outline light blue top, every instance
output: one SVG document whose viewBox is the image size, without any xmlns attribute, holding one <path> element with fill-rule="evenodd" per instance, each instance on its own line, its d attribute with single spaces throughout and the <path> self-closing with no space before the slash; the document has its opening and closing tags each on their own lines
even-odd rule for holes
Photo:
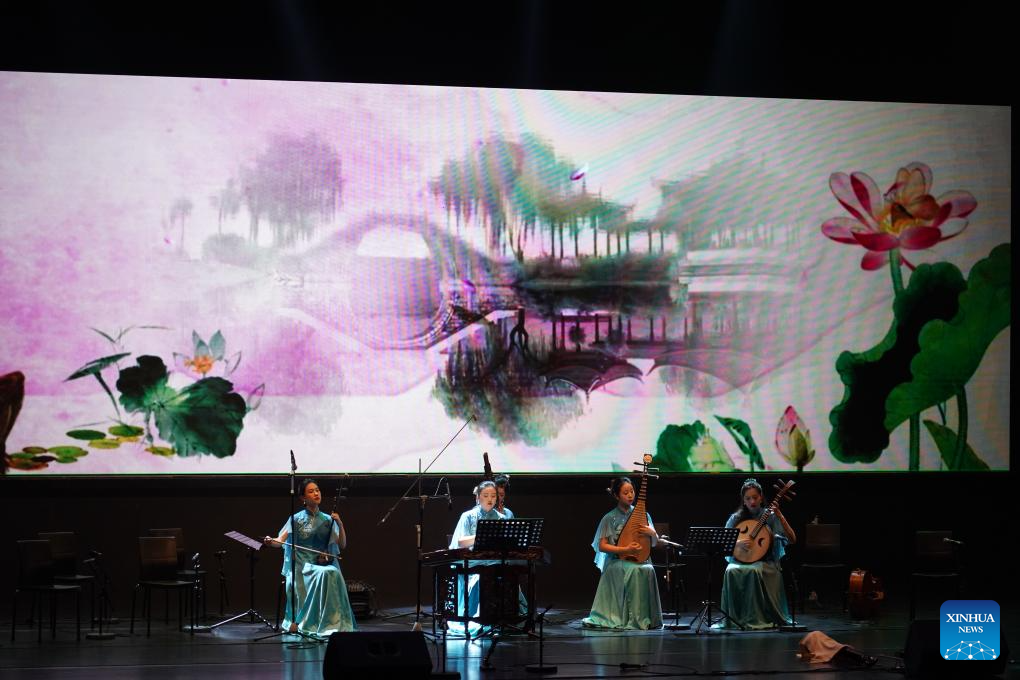
<svg viewBox="0 0 1020 680">
<path fill-rule="evenodd" d="M 785 547 L 788 541 L 783 531 L 782 524 L 773 512 L 766 521 L 766 525 L 772 532 L 773 536 L 773 540 L 769 551 L 763 559 L 766 561 L 774 562 L 778 564 L 785 554 Z M 725 527 L 730 528 L 735 527 L 739 522 L 740 513 L 733 513 L 727 521 Z M 757 520 L 765 509 L 765 507 L 759 507 L 757 512 L 745 519 Z M 734 563 L 737 561 L 731 556 L 727 556 L 727 562 Z"/>
<path fill-rule="evenodd" d="M 332 519 L 330 515 L 320 510 L 314 516 L 310 516 L 307 510 L 301 510 L 293 516 L 297 526 L 297 531 L 293 533 L 295 545 L 329 553 L 335 556 L 339 555 L 339 527 Z M 290 573 L 291 545 L 291 521 L 289 518 L 280 532 L 286 531 L 288 535 L 284 547 L 284 559 L 281 573 L 285 576 Z M 296 571 L 300 573 L 305 563 L 315 563 L 319 555 L 301 550 L 297 550 L 298 555 L 296 567 Z M 336 565 L 336 561 L 331 564 Z"/>
<path fill-rule="evenodd" d="M 451 540 L 449 547 L 452 549 L 461 547 L 458 540 L 468 536 L 474 536 L 477 532 L 477 524 L 480 519 L 506 519 L 506 517 L 494 509 L 487 512 L 482 511 L 481 506 L 477 505 L 462 514 Z"/>
<path fill-rule="evenodd" d="M 603 572 L 607 563 L 610 559 L 618 559 L 615 554 L 600 551 L 600 543 L 602 538 L 606 538 L 610 544 L 616 544 L 622 530 L 633 511 L 633 506 L 627 511 L 622 511 L 618 505 L 603 517 L 596 530 L 592 545 L 595 552 L 594 564 Z M 653 525 L 651 515 L 646 513 L 649 527 Z"/>
</svg>

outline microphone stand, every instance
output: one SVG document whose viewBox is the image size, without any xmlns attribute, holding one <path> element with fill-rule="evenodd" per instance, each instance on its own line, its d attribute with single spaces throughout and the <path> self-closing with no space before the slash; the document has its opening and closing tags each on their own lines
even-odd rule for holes
<svg viewBox="0 0 1020 680">
<path fill-rule="evenodd" d="M 472 414 L 423 470 L 419 459 L 417 477 L 393 504 L 378 523 L 378 525 L 384 524 L 397 507 L 401 501 L 417 501 L 419 505 L 419 516 L 416 531 L 417 570 L 416 575 L 416 599 L 415 622 L 412 627 L 412 631 L 421 631 L 421 586 L 423 562 L 422 557 L 422 545 L 421 541 L 425 518 L 424 512 L 427 501 L 444 498 L 448 501 L 449 507 L 452 511 L 452 499 L 449 493 L 449 484 L 447 480 L 447 491 L 446 495 L 440 495 L 439 491 L 446 478 L 441 478 L 433 495 L 422 494 L 422 485 L 424 476 L 432 466 L 459 435 L 476 417 Z M 433 610 L 430 615 L 434 625 L 437 614 L 433 602 Z M 417 496 L 411 496 L 407 494 L 417 486 Z M 400 614 L 389 618 L 405 616 L 407 614 Z M 431 636 L 436 636 L 434 631 Z"/>
<path fill-rule="evenodd" d="M 291 574 L 289 596 L 292 624 L 296 624 L 298 610 L 296 604 L 296 540 L 295 483 L 296 461 L 292 449 L 289 454 L 291 462 L 289 475 L 290 481 L 290 518 L 289 522 L 290 528 L 287 544 L 290 548 L 290 568 Z M 254 640 L 258 641 L 288 634 L 294 634 L 306 639 L 318 642 L 314 637 L 301 632 L 298 628 L 294 632 L 281 630 Z M 293 649 L 307 648 L 314 645 L 307 643 L 298 643 L 287 647 Z"/>
</svg>

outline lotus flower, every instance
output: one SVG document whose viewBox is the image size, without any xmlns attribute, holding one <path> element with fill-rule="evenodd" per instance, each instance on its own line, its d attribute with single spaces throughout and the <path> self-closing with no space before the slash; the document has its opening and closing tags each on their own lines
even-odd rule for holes
<svg viewBox="0 0 1020 680">
<path fill-rule="evenodd" d="M 692 470 L 702 472 L 724 472 L 733 471 L 737 469 L 732 459 L 726 450 L 724 445 L 706 432 L 699 440 L 697 444 L 690 450 L 689 462 Z"/>
<path fill-rule="evenodd" d="M 878 186 L 870 176 L 861 172 L 832 174 L 829 182 L 831 191 L 853 218 L 837 217 L 825 222 L 821 228 L 823 234 L 840 243 L 863 246 L 868 251 L 861 260 L 862 270 L 880 269 L 888 260 L 887 251 L 897 248 L 904 250 L 922 250 L 958 235 L 968 224 L 966 218 L 977 208 L 977 202 L 969 192 L 958 190 L 950 191 L 935 198 L 929 193 L 933 180 L 932 171 L 927 165 L 915 162 L 899 170 L 894 182 L 884 194 L 880 193 Z M 901 256 L 899 260 L 913 270 L 913 265 Z"/>
<path fill-rule="evenodd" d="M 793 406 L 788 406 L 779 421 L 776 432 L 775 441 L 777 449 L 784 459 L 796 467 L 799 473 L 814 458 L 815 452 L 811 443 L 810 433 Z"/>
<path fill-rule="evenodd" d="M 222 377 L 229 376 L 237 367 L 241 358 L 241 353 L 237 352 L 229 358 L 225 357 L 225 339 L 219 330 L 213 335 L 207 344 L 194 330 L 192 338 L 193 346 L 192 352 L 188 355 L 174 353 L 175 365 L 177 369 L 201 378 L 217 376 Z"/>
</svg>

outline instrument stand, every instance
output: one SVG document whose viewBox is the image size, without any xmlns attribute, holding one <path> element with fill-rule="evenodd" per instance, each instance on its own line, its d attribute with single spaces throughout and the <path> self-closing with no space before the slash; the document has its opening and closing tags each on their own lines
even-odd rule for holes
<svg viewBox="0 0 1020 680">
<path fill-rule="evenodd" d="M 209 630 L 208 626 L 198 624 L 199 617 L 198 612 L 199 600 L 205 608 L 204 594 L 201 587 L 201 577 L 199 573 L 201 569 L 200 554 L 196 553 L 191 557 L 192 584 L 190 589 L 189 602 L 191 609 L 191 623 L 186 627 L 192 636 L 195 632 L 204 632 Z"/>
<path fill-rule="evenodd" d="M 437 484 L 436 492 L 432 495 L 421 493 L 422 489 L 423 474 L 421 470 L 421 462 L 419 458 L 419 475 L 416 481 L 419 493 L 415 496 L 402 495 L 397 502 L 406 501 L 416 501 L 418 505 L 418 524 L 416 524 L 416 552 L 417 556 L 416 573 L 416 605 L 414 613 L 404 613 L 383 617 L 387 620 L 412 615 L 416 618 L 412 626 L 412 631 L 421 632 L 429 639 L 435 641 L 439 636 L 436 630 L 436 620 L 442 616 L 434 611 L 427 614 L 422 613 L 422 602 L 421 589 L 423 565 L 422 554 L 422 536 L 425 529 L 425 509 L 428 501 L 443 499 L 449 501 L 449 495 L 438 493 L 446 479 L 441 477 Z M 432 633 L 423 630 L 421 622 L 423 616 L 432 619 Z"/>
<path fill-rule="evenodd" d="M 255 567 L 258 557 L 257 550 L 249 545 L 247 548 L 247 555 L 249 563 L 249 607 L 246 611 L 223 620 L 209 626 L 202 626 L 196 627 L 196 632 L 204 632 L 211 631 L 221 626 L 235 621 L 248 616 L 250 623 L 254 623 L 256 618 L 272 630 L 274 626 L 254 608 L 254 602 L 256 586 Z"/>
<path fill-rule="evenodd" d="M 530 673 L 547 674 L 552 674 L 557 672 L 557 666 L 544 664 L 544 621 L 546 613 L 550 607 L 548 607 L 538 615 L 539 629 L 539 660 L 538 664 L 527 664 L 526 671 Z"/>
<path fill-rule="evenodd" d="M 475 550 L 500 550 L 502 554 L 496 578 L 496 591 L 498 599 L 498 609 L 497 622 L 492 625 L 487 633 L 480 634 L 479 638 L 489 636 L 492 640 L 481 666 L 481 671 L 495 670 L 491 663 L 491 658 L 506 629 L 526 634 L 529 638 L 542 640 L 541 635 L 534 634 L 533 602 L 529 602 L 529 613 L 525 628 L 505 623 L 506 614 L 505 607 L 507 553 L 512 550 L 526 549 L 530 545 L 540 545 L 544 523 L 544 519 L 516 518 L 509 520 L 479 520 L 475 542 Z M 519 606 L 519 594 L 514 599 L 515 607 Z M 519 591 L 519 582 L 514 591 L 516 595 Z"/>
<path fill-rule="evenodd" d="M 95 580 L 99 585 L 99 591 L 97 597 L 99 606 L 98 627 L 98 632 L 89 631 L 85 635 L 86 640 L 110 640 L 116 637 L 115 633 L 103 631 L 104 621 L 115 622 L 108 616 L 112 611 L 108 590 L 109 577 L 99 561 L 101 557 L 98 553 L 92 553 L 96 556 L 84 561 L 89 564 Z"/>
<path fill-rule="evenodd" d="M 224 566 L 224 559 L 226 552 L 225 550 L 219 550 L 214 553 L 217 559 L 218 567 L 219 601 L 219 617 L 223 616 L 225 606 L 230 607 L 227 586 L 227 581 Z"/>
<path fill-rule="evenodd" d="M 792 589 L 792 597 L 788 598 L 790 602 L 791 619 L 790 623 L 779 626 L 779 630 L 783 632 L 805 632 L 808 628 L 803 624 L 798 623 L 796 617 L 796 603 L 799 598 L 799 585 L 792 569 L 791 568 L 790 573 Z"/>
<path fill-rule="evenodd" d="M 477 416 L 472 415 L 463 424 L 426 467 L 422 470 L 421 459 L 419 459 L 419 471 L 417 477 L 401 495 L 380 520 L 377 525 L 383 525 L 401 501 L 414 500 L 419 501 L 419 523 L 416 527 L 417 545 L 416 599 L 415 622 L 412 627 L 412 631 L 421 631 L 421 590 L 422 558 L 421 537 L 424 526 L 424 511 L 426 502 L 431 499 L 445 498 L 452 510 L 452 503 L 448 481 L 446 481 L 446 495 L 440 496 L 438 492 L 441 485 L 445 478 L 441 478 L 437 486 L 436 493 L 432 496 L 422 494 L 422 482 L 425 474 L 459 435 Z M 430 615 L 433 625 L 432 639 L 436 638 L 435 625 L 437 615 L 434 610 Z M 416 497 L 409 497 L 408 493 L 416 486 L 418 487 L 418 493 Z M 387 618 L 397 618 L 406 614 L 399 614 Z"/>
<path fill-rule="evenodd" d="M 674 631 L 690 629 L 690 624 L 680 622 L 679 597 L 675 582 L 673 570 L 676 565 L 671 560 L 672 551 L 675 550 L 673 542 L 666 542 L 665 547 L 666 559 L 665 566 L 667 582 L 669 586 L 670 604 L 674 614 L 673 623 L 663 625 L 663 629 Z M 663 542 L 662 536 L 659 542 Z"/>
<path fill-rule="evenodd" d="M 698 622 L 694 632 L 699 635 L 704 624 L 708 624 L 709 628 L 720 622 L 727 620 L 736 625 L 742 630 L 746 630 L 745 626 L 733 618 L 715 602 L 711 600 L 713 589 L 712 580 L 713 562 L 716 557 L 732 554 L 739 532 L 737 528 L 713 527 L 693 527 L 688 528 L 688 534 L 686 544 L 690 552 L 699 553 L 708 558 L 706 573 L 706 592 L 709 598 L 702 602 L 702 606 L 692 619 L 691 623 Z M 717 607 L 722 616 L 714 620 L 712 616 L 713 604 Z"/>
</svg>

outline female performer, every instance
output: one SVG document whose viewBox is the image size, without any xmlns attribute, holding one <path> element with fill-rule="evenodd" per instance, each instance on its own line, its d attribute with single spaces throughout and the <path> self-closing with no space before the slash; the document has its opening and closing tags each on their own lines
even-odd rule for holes
<svg viewBox="0 0 1020 680">
<path fill-rule="evenodd" d="M 617 506 L 603 517 L 597 528 L 592 545 L 595 552 L 595 564 L 602 572 L 590 614 L 581 621 L 585 627 L 622 629 L 656 629 L 662 626 L 661 606 L 655 572 L 650 559 L 640 564 L 623 558 L 637 553 L 641 546 L 637 542 L 624 546 L 617 545 L 620 534 L 630 516 L 635 495 L 633 483 L 626 476 L 613 480 L 610 492 L 617 501 Z M 649 537 L 654 547 L 658 539 L 651 517 L 647 515 L 647 526 L 638 528 L 639 533 Z"/>
<path fill-rule="evenodd" d="M 496 483 L 487 480 L 480 483 L 476 488 L 476 505 L 462 514 L 449 545 L 449 549 L 474 547 L 478 521 L 484 519 L 507 519 L 495 509 L 498 499 Z M 471 574 L 467 581 L 468 595 L 468 610 L 473 618 L 479 615 L 479 574 Z M 462 575 L 458 580 L 458 592 L 461 595 L 457 598 L 456 609 L 458 616 L 465 616 L 463 595 L 464 581 Z M 447 627 L 454 632 L 465 632 L 463 623 L 450 621 Z M 478 633 L 482 627 L 474 622 L 469 622 L 468 630 L 471 635 Z M 522 593 L 519 594 L 520 612 L 527 613 L 527 602 Z M 474 565 L 499 564 L 499 561 L 485 562 L 474 561 Z"/>
<path fill-rule="evenodd" d="M 339 550 L 346 548 L 347 538 L 343 523 L 336 513 L 328 514 L 320 510 L 321 491 L 313 479 L 305 479 L 300 486 L 300 495 L 306 507 L 292 518 L 296 524 L 295 544 L 296 562 L 294 568 L 297 583 L 292 583 L 291 548 L 289 541 L 292 523 L 290 518 L 275 538 L 266 535 L 263 540 L 264 544 L 285 548 L 282 574 L 286 580 L 286 611 L 282 629 L 292 633 L 297 632 L 319 638 L 326 638 L 334 632 L 355 630 L 356 626 L 344 579 L 339 567 Z M 295 586 L 294 600 L 298 607 L 297 616 L 292 611 L 291 589 Z"/>
<path fill-rule="evenodd" d="M 786 624 L 790 622 L 786 595 L 779 563 L 785 553 L 785 545 L 796 543 L 796 534 L 777 506 L 775 510 L 765 523 L 773 535 L 772 543 L 769 551 L 762 560 L 748 564 L 742 563 L 729 556 L 725 557 L 729 563 L 724 576 L 720 608 L 733 622 L 725 618 L 713 627 L 720 628 L 736 628 L 738 623 L 749 629 L 764 629 Z M 725 523 L 730 529 L 746 519 L 756 520 L 760 517 L 766 506 L 761 485 L 754 478 L 745 481 L 740 490 L 741 504 Z M 738 547 L 750 545 L 750 538 L 738 540 Z"/>
</svg>

